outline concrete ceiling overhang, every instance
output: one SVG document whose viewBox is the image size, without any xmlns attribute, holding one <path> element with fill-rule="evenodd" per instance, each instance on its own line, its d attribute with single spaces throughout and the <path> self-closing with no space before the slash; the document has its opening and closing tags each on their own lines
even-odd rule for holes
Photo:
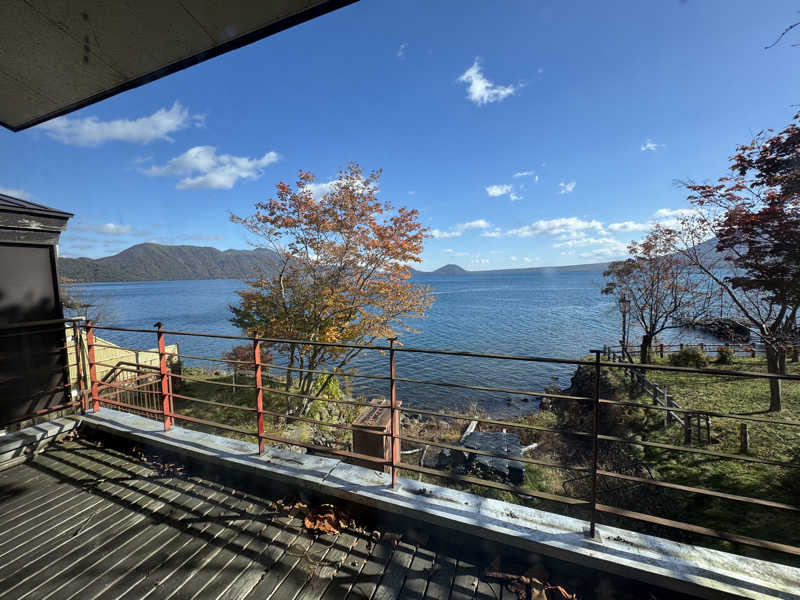
<svg viewBox="0 0 800 600">
<path fill-rule="evenodd" d="M 14 132 L 78 109 L 271 35 L 356 1 L 352 0 L 2 0 L 0 4 L 0 124 Z"/>
</svg>

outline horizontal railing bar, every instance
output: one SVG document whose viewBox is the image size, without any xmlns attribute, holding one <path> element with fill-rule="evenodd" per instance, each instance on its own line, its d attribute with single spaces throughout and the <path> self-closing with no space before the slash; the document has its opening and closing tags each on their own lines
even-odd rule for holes
<svg viewBox="0 0 800 600">
<path fill-rule="evenodd" d="M 278 443 L 297 446 L 323 453 L 347 457 L 353 459 L 369 462 L 378 465 L 386 465 L 391 464 L 389 460 L 378 458 L 368 455 L 325 447 L 317 445 L 272 435 L 264 433 L 258 437 Z"/>
<path fill-rule="evenodd" d="M 171 376 L 190 381 L 198 382 L 203 383 L 209 383 L 209 384 L 235 388 L 239 388 L 256 389 L 256 386 L 253 384 L 237 384 L 224 382 L 212 381 L 207 379 L 203 379 L 186 376 L 182 374 L 171 372 Z"/>
<path fill-rule="evenodd" d="M 733 413 L 722 413 L 700 409 L 680 408 L 673 405 L 668 407 L 666 406 L 624 401 L 617 401 L 604 399 L 600 399 L 601 404 L 636 407 L 640 408 L 656 410 L 664 412 L 668 412 L 691 413 L 710 417 L 725 418 L 779 425 L 796 426 L 800 426 L 800 421 L 791 421 L 777 420 L 761 417 L 756 417 L 748 415 L 740 415 Z"/>
<path fill-rule="evenodd" d="M 320 342 L 276 338 L 254 337 L 192 332 L 168 330 L 161 330 L 161 333 L 169 335 L 189 336 L 196 337 L 208 337 L 220 339 L 224 339 L 252 341 L 256 339 L 261 342 L 269 344 L 281 344 L 306 345 L 328 347 L 338 347 L 356 349 L 371 349 L 388 351 L 390 346 Z M 109 326 L 93 325 L 93 328 L 98 329 L 129 332 L 140 333 L 157 333 L 160 331 L 156 329 L 124 328 Z"/>
<path fill-rule="evenodd" d="M 101 403 L 105 404 L 109 404 L 132 410 L 143 411 L 152 414 L 163 415 L 163 410 L 152 409 L 144 406 L 134 405 L 126 403 L 121 402 L 117 400 L 113 400 L 110 398 L 101 396 L 99 399 Z"/>
<path fill-rule="evenodd" d="M 743 378 L 748 378 L 771 379 L 793 381 L 800 381 L 800 375 L 781 375 L 769 373 L 763 373 L 744 371 L 713 369 L 700 369 L 687 367 L 647 364 L 624 362 L 614 362 L 602 361 L 597 364 L 602 367 L 643 370 L 671 372 L 694 374 L 713 376 L 725 376 Z M 588 364 L 596 364 L 593 362 Z"/>
<path fill-rule="evenodd" d="M 517 395 L 581 401 L 590 401 L 594 399 L 587 397 L 563 395 L 544 392 L 527 391 L 503 388 L 489 387 L 438 381 L 412 379 L 408 378 L 396 377 L 393 381 L 400 382 L 439 386 L 490 392 L 505 393 Z"/>
<path fill-rule="evenodd" d="M 340 404 L 344 404 L 358 406 L 370 406 L 368 407 L 381 406 L 370 402 L 364 401 L 341 399 L 332 399 L 323 397 L 308 395 L 292 392 L 288 392 L 267 387 L 266 388 L 262 388 L 265 393 L 290 396 L 302 399 L 315 400 Z"/>
<path fill-rule="evenodd" d="M 9 425 L 43 416 L 59 410 L 63 410 L 68 408 L 80 406 L 80 401 L 69 401 L 71 402 L 64 403 L 36 411 L 23 416 L 4 421 L 4 425 Z"/>
<path fill-rule="evenodd" d="M 351 425 L 345 425 L 341 424 L 329 423 L 298 415 L 291 415 L 267 409 L 261 409 L 260 413 L 287 419 L 290 420 L 297 420 L 318 425 L 318 426 L 329 427 L 350 431 L 354 431 L 356 428 Z M 388 437 L 392 434 L 381 432 L 374 432 L 370 431 L 371 435 L 384 437 Z"/>
<path fill-rule="evenodd" d="M 791 468 L 800 468 L 800 464 L 764 459 L 742 455 L 735 455 L 703 449 L 672 445 L 668 444 L 623 438 L 615 436 L 605 435 L 597 435 L 599 440 L 618 442 L 662 449 L 722 458 L 736 462 L 747 462 L 757 464 L 763 464 Z"/>
<path fill-rule="evenodd" d="M 171 411 L 172 412 L 165 413 L 165 416 L 194 423 L 208 426 L 230 431 L 254 437 L 258 437 L 258 433 L 253 431 L 246 430 L 242 428 L 223 424 L 213 421 L 192 417 Z"/>
<path fill-rule="evenodd" d="M 66 335 L 66 329 L 62 327 L 56 328 L 43 330 L 21 331 L 10 333 L 6 333 L 0 334 L 0 339 L 4 339 L 8 338 L 25 336 L 28 335 L 33 336 L 45 334 L 58 333 L 62 333 Z"/>
<path fill-rule="evenodd" d="M 129 387 L 121 386 L 104 382 L 98 382 L 98 388 L 102 387 L 104 388 L 108 387 L 109 388 L 117 389 L 123 392 L 136 393 L 142 393 L 161 396 L 161 392 L 146 390 L 139 387 Z"/>
<path fill-rule="evenodd" d="M 444 448 L 469 454 L 474 454 L 496 458 L 516 461 L 558 469 L 583 472 L 591 472 L 591 469 L 584 467 L 573 467 L 551 463 L 521 456 L 499 454 L 481 450 L 473 449 L 462 446 L 436 441 L 431 441 L 413 437 L 398 435 L 398 439 L 405 441 L 422 445 L 427 445 Z"/>
<path fill-rule="evenodd" d="M 173 398 L 177 398 L 189 401 L 198 402 L 203 404 L 246 411 L 249 412 L 254 412 L 258 411 L 255 407 L 251 407 L 218 402 L 184 395 L 173 392 L 170 394 Z"/>
<path fill-rule="evenodd" d="M 251 360 L 252 361 L 243 361 L 230 359 L 220 358 L 216 358 L 199 356 L 191 355 L 180 353 L 168 352 L 164 352 L 168 356 L 173 356 L 181 358 L 186 358 L 196 360 L 201 360 L 217 362 L 223 362 L 233 364 L 245 364 L 255 366 L 255 362 Z"/>
<path fill-rule="evenodd" d="M 295 367 L 290 367 L 279 365 L 272 363 L 261 363 L 261 367 L 279 369 L 287 371 L 293 371 L 324 375 L 335 375 L 345 377 L 351 377 L 381 380 L 390 380 L 389 376 L 367 374 L 347 373 L 332 371 L 316 370 L 299 368 Z"/>
<path fill-rule="evenodd" d="M 680 530 L 743 544 L 768 550 L 800 556 L 800 548 L 793 546 L 726 532 L 691 524 L 610 506 L 598 504 L 596 510 L 607 513 Z"/>
<path fill-rule="evenodd" d="M 470 476 L 454 474 L 430 468 L 413 465 L 406 463 L 399 463 L 397 466 L 398 469 L 421 473 L 452 480 L 501 490 L 527 496 L 559 502 L 565 504 L 576 506 L 591 506 L 589 501 L 557 495 L 530 489 L 492 481 Z"/>
<path fill-rule="evenodd" d="M 594 365 L 594 361 L 588 361 L 577 359 L 570 359 L 564 358 L 498 354 L 451 350 L 416 348 L 395 347 L 395 352 L 398 352 L 445 355 L 450 356 L 479 358 L 522 361 L 527 362 L 537 362 L 557 364 L 578 365 Z"/>
<path fill-rule="evenodd" d="M 134 353 L 159 354 L 158 349 L 140 349 L 128 347 L 99 343 L 95 342 L 91 345 L 94 347 L 104 348 L 114 350 L 118 350 L 126 354 L 130 353 Z"/>
<path fill-rule="evenodd" d="M 800 507 L 782 503 L 726 493 L 708 489 L 687 486 L 659 480 L 645 478 L 617 473 L 598 469 L 598 475 L 660 487 L 693 493 L 756 505 L 796 512 L 800 512 Z"/>
<path fill-rule="evenodd" d="M 76 317 L 70 318 L 52 319 L 9 324 L 0 325 L 0 331 L 48 325 L 72 323 L 72 322 L 85 321 L 85 317 Z"/>
<path fill-rule="evenodd" d="M 401 412 L 407 412 L 426 415 L 470 421 L 474 421 L 481 423 L 510 427 L 539 431 L 561 434 L 592 437 L 592 433 L 586 432 L 571 431 L 554 429 L 540 426 L 514 422 L 483 418 L 472 416 L 459 415 L 428 410 L 405 407 L 402 406 L 397 409 Z"/>
<path fill-rule="evenodd" d="M 437 349 L 395 347 L 396 352 L 418 353 L 465 357 L 513 360 L 554 364 L 595 366 L 595 361 L 549 357 L 496 354 Z M 599 366 L 614 368 L 634 368 L 646 370 L 655 370 L 712 375 L 773 379 L 800 380 L 800 376 L 759 373 L 729 370 L 705 369 L 634 363 L 621 363 L 602 361 Z M 258 337 L 251 337 L 165 330 L 160 331 L 165 334 L 252 341 L 256 340 L 270 344 L 289 344 L 385 351 L 390 350 L 389 346 L 324 342 Z M 95 329 L 148 333 L 159 333 L 158 329 L 145 329 L 127 328 L 93 325 Z"/>
</svg>

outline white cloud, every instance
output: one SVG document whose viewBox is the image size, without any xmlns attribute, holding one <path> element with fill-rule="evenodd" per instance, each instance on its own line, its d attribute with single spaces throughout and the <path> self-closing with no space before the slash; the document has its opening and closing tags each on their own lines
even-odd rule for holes
<svg viewBox="0 0 800 600">
<path fill-rule="evenodd" d="M 583 258 L 614 258 L 627 256 L 627 244 L 608 237 L 607 241 L 603 242 L 599 247 L 580 253 L 579 256 Z"/>
<path fill-rule="evenodd" d="M 655 152 L 660 148 L 664 148 L 666 144 L 658 144 L 654 142 L 648 138 L 645 143 L 640 146 L 640 150 L 643 152 L 648 151 Z"/>
<path fill-rule="evenodd" d="M 472 66 L 459 77 L 458 81 L 467 84 L 467 98 L 472 102 L 480 106 L 489 103 L 501 101 L 507 97 L 514 94 L 517 90 L 519 86 L 509 85 L 505 86 L 497 85 L 487 79 L 484 75 L 478 58 L 476 58 Z"/>
<path fill-rule="evenodd" d="M 402 43 L 399 47 L 396 54 L 397 58 L 401 60 L 405 59 L 406 55 L 405 53 L 408 46 L 408 44 L 406 43 Z"/>
<path fill-rule="evenodd" d="M 524 199 L 524 197 L 514 192 L 512 192 L 509 196 L 509 197 L 511 201 L 515 201 L 519 200 Z"/>
<path fill-rule="evenodd" d="M 489 265 L 491 261 L 487 258 L 476 258 L 471 260 L 471 264 L 482 265 Z"/>
<path fill-rule="evenodd" d="M 511 185 L 506 184 L 502 185 L 490 185 L 485 188 L 488 196 L 493 197 L 497 197 L 505 195 L 510 193 L 513 189 Z"/>
<path fill-rule="evenodd" d="M 492 226 L 489 222 L 483 219 L 478 219 L 476 220 L 454 225 L 449 230 L 445 231 L 437 229 L 431 229 L 429 233 L 431 237 L 438 239 L 444 239 L 458 237 L 462 235 L 465 231 L 473 229 L 487 229 Z"/>
<path fill-rule="evenodd" d="M 612 223 L 607 226 L 608 230 L 616 232 L 648 231 L 652 227 L 653 223 L 652 222 L 646 223 L 642 223 L 631 221 L 626 221 L 622 222 Z"/>
<path fill-rule="evenodd" d="M 691 216 L 696 214 L 696 210 L 687 208 L 681 209 L 671 209 L 663 208 L 656 211 L 653 215 L 653 219 L 670 218 L 677 218 Z"/>
<path fill-rule="evenodd" d="M 539 182 L 540 178 L 537 174 L 534 178 L 534 182 L 537 183 Z"/>
<path fill-rule="evenodd" d="M 524 177 L 528 177 L 534 175 L 535 173 L 534 171 L 530 170 L 525 170 L 527 171 L 522 171 L 514 173 L 513 177 L 516 178 Z"/>
<path fill-rule="evenodd" d="M 33 196 L 33 195 L 20 188 L 12 189 L 14 188 L 8 188 L 0 187 L 0 194 L 4 194 L 19 199 L 26 200 L 30 200 Z"/>
<path fill-rule="evenodd" d="M 132 233 L 132 226 L 128 225 L 121 225 L 113 223 L 97 224 L 82 224 L 78 223 L 69 227 L 70 230 L 89 231 L 100 234 L 113 236 L 126 235 Z"/>
<path fill-rule="evenodd" d="M 491 231 L 485 231 L 481 233 L 481 237 L 494 238 L 499 238 L 503 236 L 503 232 L 499 229 L 495 228 L 497 229 L 495 229 Z"/>
<path fill-rule="evenodd" d="M 175 176 L 188 175 L 177 184 L 177 189 L 198 189 L 202 188 L 219 189 L 231 189 L 241 179 L 255 180 L 261 176 L 264 168 L 278 161 L 280 157 L 276 152 L 268 152 L 260 158 L 239 157 L 226 154 L 218 154 L 214 146 L 196 146 L 169 161 L 163 166 L 154 166 L 142 171 L 149 176 Z"/>
<path fill-rule="evenodd" d="M 134 119 L 120 119 L 109 121 L 102 121 L 93 116 L 82 118 L 59 117 L 38 126 L 38 128 L 45 131 L 49 137 L 65 144 L 84 147 L 98 146 L 109 141 L 122 141 L 145 145 L 157 140 L 174 141 L 169 135 L 187 127 L 194 121 L 199 127 L 204 124 L 204 115 L 190 115 L 188 109 L 176 101 L 170 109 L 162 108 L 150 115 Z"/>
<path fill-rule="evenodd" d="M 566 182 L 559 182 L 559 189 L 560 187 L 559 193 L 560 195 L 571 193 L 574 189 L 576 185 L 576 181 L 573 181 Z"/>
<path fill-rule="evenodd" d="M 570 248 L 588 246 L 597 245 L 599 244 L 608 246 L 609 245 L 613 246 L 619 244 L 626 245 L 611 237 L 603 237 L 599 238 L 591 237 L 580 237 L 578 238 L 569 240 L 553 244 L 553 248 Z"/>
<path fill-rule="evenodd" d="M 569 217 L 546 220 L 539 220 L 525 226 L 507 231 L 506 235 L 514 237 L 528 237 L 544 235 L 560 235 L 571 236 L 583 234 L 588 231 L 603 232 L 603 224 L 596 220 L 586 221 L 576 217 Z"/>
<path fill-rule="evenodd" d="M 455 257 L 465 257 L 470 255 L 470 253 L 468 252 L 459 251 L 455 251 L 451 248 L 447 248 L 442 251 L 443 253 L 451 255 Z"/>
<path fill-rule="evenodd" d="M 463 232 L 451 231 L 443 231 L 435 228 L 430 230 L 429 234 L 432 238 L 437 239 L 445 239 L 457 237 L 461 236 Z"/>
</svg>

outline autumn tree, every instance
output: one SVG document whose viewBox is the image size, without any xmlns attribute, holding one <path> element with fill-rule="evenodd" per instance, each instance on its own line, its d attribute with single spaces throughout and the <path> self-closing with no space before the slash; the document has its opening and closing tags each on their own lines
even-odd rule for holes
<svg viewBox="0 0 800 600">
<path fill-rule="evenodd" d="M 248 281 L 249 289 L 239 292 L 240 304 L 232 307 L 232 322 L 250 335 L 279 339 L 363 345 L 408 331 L 407 319 L 423 317 L 432 300 L 427 287 L 410 282 L 410 264 L 419 262 L 426 231 L 418 221 L 418 211 L 402 207 L 396 209 L 378 197 L 379 170 L 365 174 L 355 162 L 342 170 L 320 195 L 312 173 L 301 171 L 294 187 L 282 182 L 277 185 L 275 197 L 255 204 L 255 213 L 248 217 L 231 217 L 275 253 L 274 276 Z M 287 341 L 272 346 L 287 357 L 286 391 L 296 385 L 304 396 L 314 389 L 326 389 L 331 378 L 360 353 L 360 349 L 337 346 L 300 344 Z M 328 369 L 325 381 L 314 381 L 322 369 Z"/>
<path fill-rule="evenodd" d="M 728 300 L 736 315 L 765 346 L 768 370 L 772 374 L 786 374 L 787 347 L 797 342 L 796 316 L 800 302 L 800 126 L 800 115 L 795 115 L 793 123 L 776 135 L 769 131 L 759 132 L 749 144 L 739 146 L 731 159 L 730 172 L 713 184 L 686 183 L 696 214 L 683 220 L 679 250 L 688 262 L 713 281 Z M 770 411 L 781 411 L 781 388 L 779 380 L 771 380 Z M 707 249 L 708 239 L 714 239 L 714 252 Z"/>
<path fill-rule="evenodd" d="M 682 313 L 696 310 L 700 305 L 700 287 L 683 260 L 673 252 L 676 233 L 655 227 L 641 242 L 633 242 L 627 247 L 631 258 L 610 263 L 603 275 L 608 280 L 601 293 L 615 296 L 619 301 L 623 296 L 629 301 L 631 318 L 643 332 L 640 348 L 640 362 L 649 363 L 651 347 L 657 335 L 668 328 L 676 326 L 675 317 Z"/>
</svg>

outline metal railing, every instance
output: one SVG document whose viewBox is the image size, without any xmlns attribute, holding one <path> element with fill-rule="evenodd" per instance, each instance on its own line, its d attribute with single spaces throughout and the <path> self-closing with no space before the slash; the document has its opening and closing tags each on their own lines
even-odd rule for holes
<svg viewBox="0 0 800 600">
<path fill-rule="evenodd" d="M 667 452 L 701 457 L 706 460 L 775 467 L 792 470 L 800 468 L 798 462 L 651 440 L 641 436 L 614 435 L 601 431 L 602 416 L 613 408 L 674 413 L 782 427 L 800 428 L 800 420 L 679 407 L 602 397 L 603 371 L 619 369 L 737 379 L 800 381 L 800 376 L 749 372 L 727 369 L 701 369 L 603 360 L 603 350 L 592 350 L 593 359 L 572 359 L 402 347 L 391 338 L 386 345 L 361 345 L 210 334 L 170 330 L 121 328 L 86 323 L 90 382 L 89 399 L 92 410 L 99 411 L 104 403 L 117 409 L 135 411 L 161 421 L 166 431 L 179 422 L 191 427 L 208 428 L 255 439 L 262 454 L 267 443 L 298 447 L 390 470 L 393 487 L 401 471 L 466 485 L 487 488 L 544 503 L 564 505 L 569 514 L 582 513 L 589 522 L 588 535 L 595 537 L 597 522 L 620 517 L 645 524 L 800 557 L 800 547 L 623 507 L 601 500 L 610 496 L 610 481 L 630 487 L 685 493 L 798 515 L 800 505 L 644 476 L 643 472 L 622 472 L 609 458 L 614 447 L 638 446 L 644 452 Z M 390 416 L 388 429 L 375 433 L 386 441 L 381 457 L 288 436 L 285 427 L 291 422 L 348 432 L 357 430 L 352 422 L 329 422 L 289 410 L 290 401 L 323 402 L 352 407 L 376 407 L 365 399 L 325 397 L 284 386 L 287 377 L 272 377 L 271 370 L 368 379 L 386 387 Z M 489 385 L 473 385 L 444 378 L 435 380 L 399 376 L 396 370 L 402 356 L 413 355 L 439 358 L 455 357 L 480 361 L 513 361 L 526 365 L 568 365 L 591 374 L 591 393 L 579 394 L 542 389 L 531 390 Z M 584 428 L 569 429 L 453 411 L 433 410 L 414 404 L 413 397 L 399 398 L 399 385 L 432 386 L 534 398 L 563 407 L 572 406 L 583 418 Z M 428 439 L 404 431 L 401 415 L 475 423 L 494 431 L 508 428 L 574 440 L 584 451 L 580 460 L 511 455 L 464 446 L 459 442 Z M 132 387 L 97 380 L 94 354 L 94 332 L 98 330 L 155 336 L 159 354 L 158 389 L 142 390 L 150 400 L 132 405 L 119 398 Z M 527 469 L 553 469 L 577 474 L 575 480 L 589 480 L 590 484 L 578 497 L 547 490 L 425 465 L 421 459 L 418 465 L 403 456 L 425 446 L 474 457 L 479 456 L 521 463 Z M 262 361 L 264 347 L 291 345 L 298 347 L 332 347 L 381 353 L 385 358 L 386 374 L 316 370 Z M 192 336 L 252 344 L 252 360 L 165 352 L 165 336 Z M 180 359 L 243 364 L 254 374 L 252 383 L 231 383 L 171 370 L 171 364 Z M 181 391 L 185 386 L 174 386 L 172 380 L 253 392 L 246 404 L 197 397 Z M 249 426 L 186 413 L 198 405 L 227 414 L 240 414 Z M 266 397 L 286 399 L 287 410 L 265 407 Z"/>
</svg>

